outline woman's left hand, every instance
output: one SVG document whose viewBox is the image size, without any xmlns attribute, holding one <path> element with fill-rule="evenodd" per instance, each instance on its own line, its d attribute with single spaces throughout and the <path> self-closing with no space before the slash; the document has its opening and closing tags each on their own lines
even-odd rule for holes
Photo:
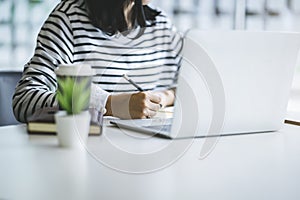
<svg viewBox="0 0 300 200">
<path fill-rule="evenodd" d="M 161 102 L 160 100 L 161 107 L 172 106 L 174 104 L 175 96 L 175 91 L 172 89 L 168 90 L 154 91 L 153 92 L 153 93 L 159 96 L 160 96 L 161 100 Z"/>
</svg>

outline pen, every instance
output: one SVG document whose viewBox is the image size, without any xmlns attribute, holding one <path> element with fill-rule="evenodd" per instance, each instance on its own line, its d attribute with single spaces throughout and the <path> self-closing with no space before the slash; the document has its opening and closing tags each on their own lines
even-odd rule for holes
<svg viewBox="0 0 300 200">
<path fill-rule="evenodd" d="M 135 87 L 141 92 L 145 91 L 131 79 L 127 76 L 129 75 L 123 74 L 123 78 L 125 79 Z M 163 106 L 160 102 L 159 105 L 161 109 Z"/>
<path fill-rule="evenodd" d="M 130 83 L 141 92 L 145 91 L 131 79 L 125 74 L 123 74 L 123 78 L 125 79 Z"/>
</svg>

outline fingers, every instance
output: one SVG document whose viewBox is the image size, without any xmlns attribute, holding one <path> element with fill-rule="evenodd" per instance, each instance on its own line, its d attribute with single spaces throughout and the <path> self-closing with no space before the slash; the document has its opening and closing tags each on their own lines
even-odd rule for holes
<svg viewBox="0 0 300 200">
<path fill-rule="evenodd" d="M 153 92 L 145 92 L 150 101 L 154 103 L 159 104 L 161 101 L 161 96 Z"/>
<path fill-rule="evenodd" d="M 161 108 L 161 103 L 160 105 L 161 99 L 162 98 L 158 95 L 151 92 L 147 92 L 146 98 L 145 102 L 146 102 L 144 110 L 144 117 L 149 118 L 150 118 L 156 115 L 157 111 Z"/>
<path fill-rule="evenodd" d="M 147 101 L 146 104 L 146 106 L 149 110 L 157 112 L 161 107 L 160 104 L 151 102 L 152 101 Z"/>
<path fill-rule="evenodd" d="M 153 117 L 160 108 L 161 107 L 159 103 L 161 99 L 159 96 L 154 94 L 150 92 L 139 92 L 141 93 L 136 93 L 132 95 L 130 102 L 130 113 L 132 118 L 146 118 Z"/>
<path fill-rule="evenodd" d="M 148 109 L 144 109 L 143 114 L 144 115 L 140 118 L 150 118 L 155 116 L 156 115 L 156 111 L 155 111 Z"/>
<path fill-rule="evenodd" d="M 152 92 L 147 92 L 146 95 L 145 103 L 146 107 L 147 108 L 152 111 L 153 111 L 157 112 L 161 107 L 160 101 L 161 103 L 161 97 L 159 95 L 155 94 Z"/>
</svg>

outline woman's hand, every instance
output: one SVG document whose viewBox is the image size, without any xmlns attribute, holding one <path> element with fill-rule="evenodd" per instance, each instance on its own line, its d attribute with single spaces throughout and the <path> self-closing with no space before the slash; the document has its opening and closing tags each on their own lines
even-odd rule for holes
<svg viewBox="0 0 300 200">
<path fill-rule="evenodd" d="M 113 95 L 109 95 L 106 105 L 107 112 L 106 115 L 109 115 L 117 117 L 124 119 L 131 119 L 148 118 L 153 117 L 160 108 L 161 97 L 153 92 L 149 91 L 150 92 L 129 93 Z"/>
<path fill-rule="evenodd" d="M 157 111 L 162 107 L 169 106 L 173 105 L 175 99 L 174 90 L 165 90 L 163 91 L 151 91 L 135 93 L 128 93 L 113 95 L 109 96 L 106 104 L 106 108 L 107 112 L 106 115 L 118 117 L 124 119 L 133 119 L 150 118 L 156 115 Z"/>
<path fill-rule="evenodd" d="M 161 97 L 161 101 L 160 103 L 161 107 L 172 106 L 174 104 L 175 96 L 175 89 L 171 89 L 169 90 L 163 90 L 157 91 L 153 91 L 153 93 Z"/>
</svg>

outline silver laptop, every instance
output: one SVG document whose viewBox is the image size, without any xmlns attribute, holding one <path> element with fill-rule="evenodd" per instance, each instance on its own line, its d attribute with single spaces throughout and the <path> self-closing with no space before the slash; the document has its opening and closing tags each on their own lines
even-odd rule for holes
<svg viewBox="0 0 300 200">
<path fill-rule="evenodd" d="M 112 123 L 122 128 L 169 138 L 179 138 L 202 137 L 268 132 L 279 130 L 284 122 L 289 95 L 300 46 L 300 34 L 296 33 L 274 32 L 228 31 L 207 31 L 191 30 L 186 33 L 183 51 L 183 61 L 179 76 L 173 118 L 165 119 L 129 120 L 117 120 Z"/>
</svg>

